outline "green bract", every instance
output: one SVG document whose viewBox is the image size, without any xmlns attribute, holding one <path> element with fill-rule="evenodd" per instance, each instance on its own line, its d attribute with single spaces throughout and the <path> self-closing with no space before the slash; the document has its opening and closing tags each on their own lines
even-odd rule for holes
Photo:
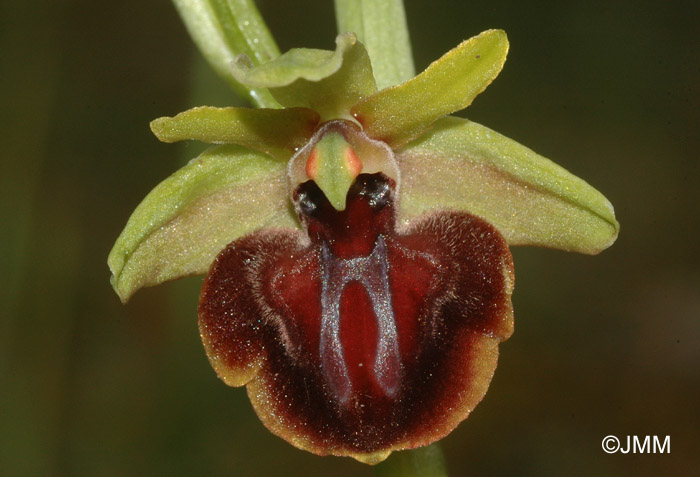
<svg viewBox="0 0 700 477">
<path fill-rule="evenodd" d="M 457 209 L 477 215 L 494 225 L 512 245 L 536 245 L 594 254 L 613 244 L 619 229 L 611 204 L 598 191 L 576 176 L 519 144 L 473 122 L 444 116 L 467 106 L 501 71 L 508 49 L 508 41 L 503 30 L 488 30 L 451 50 L 416 77 L 392 87 L 392 78 L 401 78 L 412 65 L 384 71 L 379 86 L 390 86 L 377 92 L 369 55 L 353 33 L 339 35 L 335 51 L 296 49 L 263 63 L 260 58 L 236 57 L 230 72 L 231 81 L 269 101 L 256 103 L 275 108 L 277 103 L 289 109 L 196 108 L 173 117 L 153 121 L 152 131 L 164 142 L 192 139 L 228 146 L 213 147 L 156 187 L 137 208 L 116 243 L 109 258 L 113 286 L 124 302 L 138 289 L 182 276 L 204 273 L 216 254 L 229 242 L 263 227 L 299 227 L 288 197 L 299 180 L 310 180 L 300 168 L 294 169 L 294 183 L 289 185 L 288 163 L 327 121 L 341 119 L 353 121 L 370 140 L 383 143 L 391 156 L 385 159 L 399 170 L 391 175 L 400 180 L 399 220 L 405 224 L 420 214 L 440 209 Z M 319 154 L 320 167 L 336 208 L 344 207 L 344 196 L 352 181 L 345 166 L 330 154 Z M 342 144 L 323 143 L 326 151 L 342 150 Z"/>
</svg>

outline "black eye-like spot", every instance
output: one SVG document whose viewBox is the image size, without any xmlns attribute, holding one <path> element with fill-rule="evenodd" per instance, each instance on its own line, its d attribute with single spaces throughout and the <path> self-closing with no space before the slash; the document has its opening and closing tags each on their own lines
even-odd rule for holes
<svg viewBox="0 0 700 477">
<path fill-rule="evenodd" d="M 387 205 L 391 199 L 394 181 L 382 173 L 375 173 L 373 174 L 363 174 L 359 175 L 350 190 L 349 195 L 354 195 L 364 197 L 368 199 L 370 206 L 374 209 L 380 209 Z"/>
<path fill-rule="evenodd" d="M 327 199 L 315 182 L 311 181 L 307 181 L 307 182 L 300 184 L 297 188 L 294 195 L 294 199 L 301 213 L 307 216 L 313 216 L 317 215 L 319 211 L 329 204 Z"/>
<path fill-rule="evenodd" d="M 299 198 L 299 205 L 302 213 L 306 215 L 313 215 L 317 208 L 317 206 L 310 198 L 307 193 L 302 193 Z"/>
</svg>

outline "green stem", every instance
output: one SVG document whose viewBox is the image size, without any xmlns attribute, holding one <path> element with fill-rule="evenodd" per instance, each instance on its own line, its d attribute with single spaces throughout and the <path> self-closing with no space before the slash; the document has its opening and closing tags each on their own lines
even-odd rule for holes
<svg viewBox="0 0 700 477">
<path fill-rule="evenodd" d="M 372 62 L 373 72 L 379 89 L 399 84 L 415 76 L 415 69 L 411 51 L 410 40 L 403 3 L 403 0 L 335 0 L 336 19 L 339 33 L 354 32 L 367 49 Z"/>
<path fill-rule="evenodd" d="M 438 442 L 429 446 L 406 451 L 396 452 L 384 462 L 378 465 L 374 468 L 376 477 L 447 477 L 447 471 L 443 454 Z"/>
<path fill-rule="evenodd" d="M 277 45 L 255 5 L 253 0 L 172 0 L 195 43 L 216 72 L 240 95 L 258 107 L 276 108 L 280 107 L 266 88 L 254 88 L 243 85 L 234 79 L 230 71 L 230 64 L 238 55 L 246 54 L 256 66 L 280 55 Z"/>
</svg>

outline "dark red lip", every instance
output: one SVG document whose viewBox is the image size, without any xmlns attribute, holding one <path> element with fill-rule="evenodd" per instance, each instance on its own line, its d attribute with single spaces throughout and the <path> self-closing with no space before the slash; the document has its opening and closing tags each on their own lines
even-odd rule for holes
<svg viewBox="0 0 700 477">
<path fill-rule="evenodd" d="M 497 344 L 512 334 L 512 261 L 506 242 L 494 228 L 479 218 L 463 213 L 439 212 L 414 222 L 409 230 L 399 233 L 395 230 L 394 182 L 380 173 L 360 175 L 348 193 L 346 210 L 336 211 L 311 181 L 300 185 L 294 195 L 308 235 L 292 230 L 263 230 L 232 243 L 217 258 L 204 282 L 199 307 L 201 333 L 212 364 L 223 379 L 234 385 L 248 384 L 250 398 L 265 424 L 274 432 L 298 446 L 320 454 L 351 455 L 355 457 L 427 444 L 449 433 L 481 401 L 496 366 Z"/>
</svg>

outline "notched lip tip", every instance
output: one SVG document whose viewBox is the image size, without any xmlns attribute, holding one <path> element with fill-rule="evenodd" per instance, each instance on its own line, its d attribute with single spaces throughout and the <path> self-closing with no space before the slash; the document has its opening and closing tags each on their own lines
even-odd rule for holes
<svg viewBox="0 0 700 477">
<path fill-rule="evenodd" d="M 364 464 L 371 465 L 376 465 L 386 460 L 391 454 L 395 450 L 385 450 L 368 453 L 360 454 L 348 454 L 348 456 Z"/>
</svg>

